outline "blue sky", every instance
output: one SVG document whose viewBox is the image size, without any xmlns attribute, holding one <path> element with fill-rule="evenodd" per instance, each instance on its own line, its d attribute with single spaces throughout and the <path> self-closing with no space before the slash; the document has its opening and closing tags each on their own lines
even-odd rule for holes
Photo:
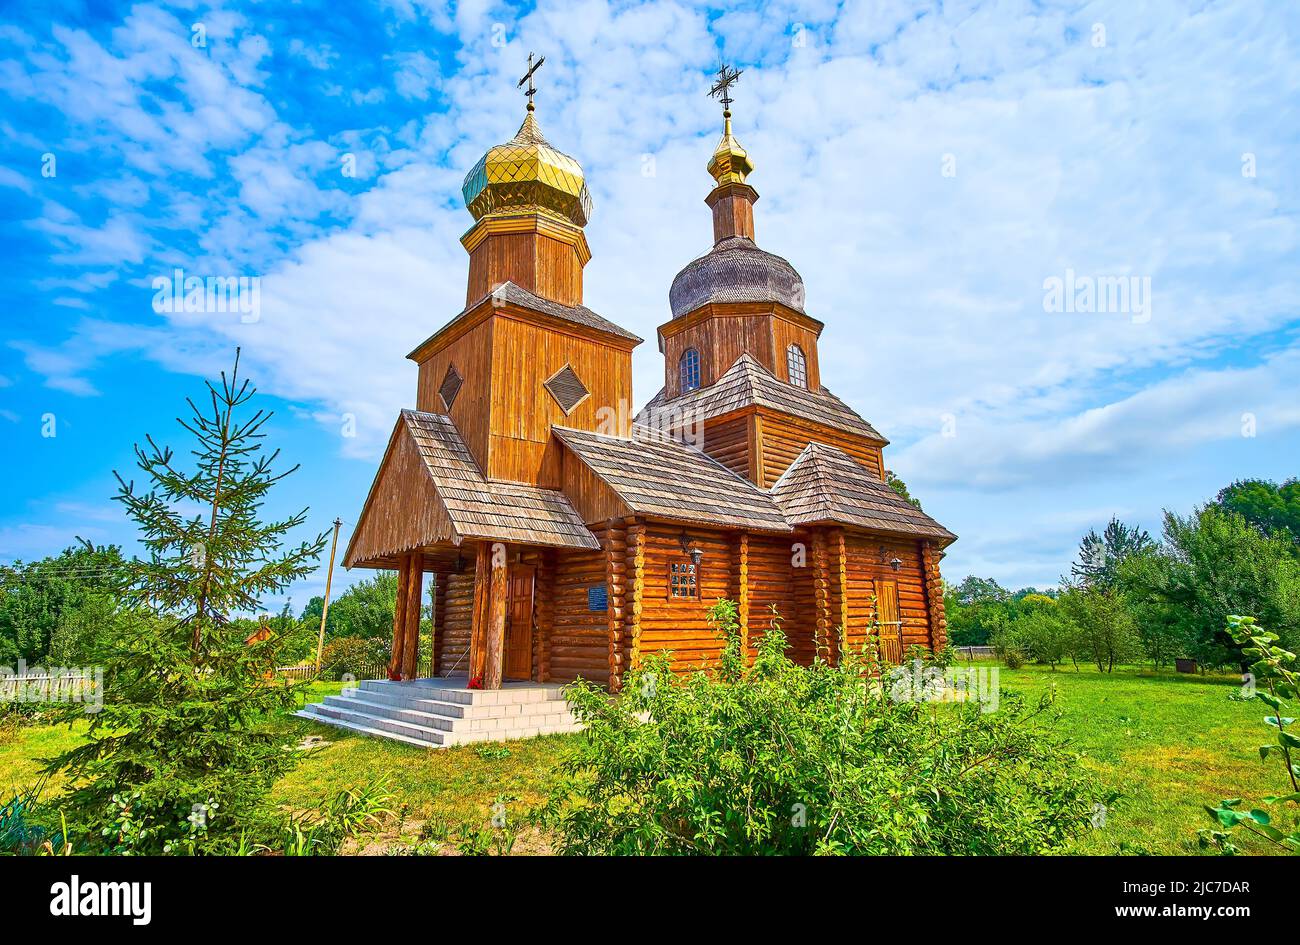
<svg viewBox="0 0 1300 945">
<path fill-rule="evenodd" d="M 310 505 L 314 531 L 341 516 L 347 541 L 397 410 L 414 404 L 415 370 L 402 356 L 462 307 L 465 281 L 463 175 L 486 148 L 513 135 L 524 105 L 514 86 L 530 49 L 544 54 L 537 114 L 550 142 L 583 162 L 595 200 L 586 303 L 647 339 L 667 317 L 671 276 L 710 244 L 705 165 L 719 132 L 718 106 L 704 94 L 720 55 L 746 70 L 735 94 L 736 132 L 756 162 L 758 243 L 790 259 L 806 279 L 809 312 L 824 321 L 822 380 L 893 440 L 885 456 L 932 513 L 961 536 L 943 565 L 950 580 L 975 572 L 1014 585 L 1055 583 L 1085 530 L 1117 515 L 1157 531 L 1162 508 L 1186 512 L 1238 477 L 1286 478 L 1300 473 L 1300 219 L 1300 10 L 1268 3 L 733 3 L 717 8 L 687 2 L 395 3 L 52 3 L 5 10 L 0 28 L 0 275 L 7 302 L 0 356 L 0 441 L 5 459 L 0 507 L 0 562 L 57 552 L 77 535 L 131 545 L 132 531 L 112 501 L 112 469 L 130 470 L 132 444 L 148 433 L 181 446 L 174 418 L 239 346 L 275 417 L 274 440 L 302 469 L 281 492 L 282 508 Z M 260 316 L 154 311 L 152 280 L 177 268 L 198 275 L 260 277 Z M 1082 280 L 1121 276 L 1149 289 L 1149 306 L 1048 312 L 1044 286 L 1071 273 Z M 656 393 L 664 370 L 652 340 L 635 354 L 637 405 Z M 323 586 L 323 573 L 291 590 L 297 607 Z"/>
</svg>

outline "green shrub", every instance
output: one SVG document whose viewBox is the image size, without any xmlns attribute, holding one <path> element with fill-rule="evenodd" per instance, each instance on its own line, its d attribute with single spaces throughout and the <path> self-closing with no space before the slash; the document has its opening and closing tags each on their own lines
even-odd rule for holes
<svg viewBox="0 0 1300 945">
<path fill-rule="evenodd" d="M 1279 645 L 1279 636 L 1260 627 L 1255 618 L 1230 615 L 1226 632 L 1245 656 L 1255 660 L 1250 668 L 1254 684 L 1237 699 L 1262 701 L 1272 713 L 1262 719 L 1273 731 L 1272 741 L 1258 748 L 1261 759 L 1277 758 L 1284 772 L 1283 793 L 1262 798 L 1263 804 L 1273 809 L 1273 814 L 1261 808 L 1241 811 L 1239 798 L 1222 800 L 1218 806 L 1205 808 L 1216 826 L 1199 831 L 1202 846 L 1213 846 L 1230 855 L 1240 852 L 1232 833 L 1239 828 L 1291 854 L 1300 853 L 1300 826 L 1295 813 L 1300 801 L 1300 740 L 1295 733 L 1296 718 L 1284 715 L 1290 708 L 1287 701 L 1300 695 L 1300 663 L 1295 654 Z"/>
<path fill-rule="evenodd" d="M 1089 823 L 1096 797 L 1074 754 L 1049 732 L 1052 696 L 1032 704 L 1003 691 L 997 711 L 984 713 L 975 702 L 939 705 L 887 699 L 866 655 L 847 653 L 841 665 L 797 666 L 785 656 L 786 641 L 778 622 L 763 636 L 751 666 L 743 659 L 733 602 L 719 601 L 709 615 L 726 640 L 719 670 L 712 674 L 674 675 L 666 655 L 655 655 L 629 674 L 619 699 L 581 680 L 566 690 L 587 730 L 574 756 L 564 766 L 566 780 L 545 809 L 562 853 L 575 854 L 1032 854 L 1058 849 Z"/>
<path fill-rule="evenodd" d="M 327 642 L 322 651 L 321 678 L 331 680 L 338 680 L 347 674 L 359 679 L 366 667 L 385 662 L 387 654 L 376 648 L 374 641 L 355 637 L 343 637 Z"/>
</svg>

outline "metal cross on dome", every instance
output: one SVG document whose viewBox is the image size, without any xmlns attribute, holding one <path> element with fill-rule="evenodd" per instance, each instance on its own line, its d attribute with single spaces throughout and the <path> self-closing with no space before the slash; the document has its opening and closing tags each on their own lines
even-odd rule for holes
<svg viewBox="0 0 1300 945">
<path fill-rule="evenodd" d="M 533 77 L 537 69 L 541 67 L 545 61 L 545 56 L 540 57 L 534 63 L 534 55 L 531 51 L 528 55 L 528 69 L 524 76 L 518 81 L 517 88 L 524 88 L 525 82 L 527 82 L 527 87 L 525 93 L 528 99 L 528 109 L 531 111 L 534 107 L 533 98 L 536 91 L 533 81 Z"/>
<path fill-rule="evenodd" d="M 721 64 L 718 71 L 718 79 L 709 92 L 710 97 L 719 98 L 725 112 L 729 112 L 732 99 L 729 94 L 729 89 L 738 79 L 743 71 L 728 67 L 726 64 Z"/>
</svg>

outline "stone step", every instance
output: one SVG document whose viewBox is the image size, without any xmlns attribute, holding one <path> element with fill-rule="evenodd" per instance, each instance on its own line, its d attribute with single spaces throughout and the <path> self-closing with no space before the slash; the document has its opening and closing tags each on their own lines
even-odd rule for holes
<svg viewBox="0 0 1300 945">
<path fill-rule="evenodd" d="M 343 694 L 326 698 L 347 700 L 455 719 L 482 718 L 515 715 L 547 715 L 559 712 L 568 712 L 568 703 L 563 699 L 491 705 L 468 704 L 433 698 L 423 698 L 418 694 L 410 692 L 372 689 L 345 690 Z"/>
<path fill-rule="evenodd" d="M 318 721 L 330 722 L 334 720 L 351 723 L 355 726 L 362 726 L 423 743 L 428 746 L 439 747 L 453 743 L 455 736 L 451 733 L 410 722 L 371 715 L 365 712 L 323 704 L 316 704 L 308 707 Z"/>
<path fill-rule="evenodd" d="M 386 737 L 426 747 L 444 747 L 455 744 L 485 741 L 501 741 L 581 731 L 581 726 L 567 711 L 537 716 L 512 715 L 494 718 L 449 720 L 438 717 L 427 717 L 418 721 L 405 714 L 396 717 L 383 713 L 404 712 L 387 706 L 369 705 L 350 699 L 339 700 L 345 704 L 329 704 L 327 696 L 327 702 L 308 706 L 297 715 L 325 724 L 336 725 L 380 737 Z"/>
<path fill-rule="evenodd" d="M 471 705 L 495 705 L 563 700 L 563 685 L 557 684 L 514 683 L 497 690 L 471 690 L 460 686 L 451 681 L 441 684 L 433 680 L 415 680 L 408 682 L 394 682 L 386 680 L 365 680 L 358 683 L 360 689 L 368 692 L 401 693 L 414 698 Z"/>
<path fill-rule="evenodd" d="M 296 716 L 321 724 L 357 732 L 365 735 L 396 741 L 427 749 L 445 747 L 439 744 L 425 740 L 383 730 L 366 724 L 318 715 L 311 709 L 315 707 L 309 706 L 295 713 Z"/>
</svg>

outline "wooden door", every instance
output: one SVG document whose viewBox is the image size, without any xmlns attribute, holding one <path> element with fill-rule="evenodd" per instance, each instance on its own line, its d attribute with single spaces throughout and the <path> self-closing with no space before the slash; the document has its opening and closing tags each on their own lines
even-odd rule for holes
<svg viewBox="0 0 1300 945">
<path fill-rule="evenodd" d="M 876 581 L 877 611 L 879 626 L 880 656 L 883 661 L 900 666 L 903 660 L 902 625 L 899 616 L 897 585 L 895 581 Z"/>
<path fill-rule="evenodd" d="M 508 679 L 526 680 L 532 677 L 533 602 L 535 569 L 533 565 L 514 564 L 510 567 L 507 618 L 504 648 L 504 676 Z"/>
</svg>

